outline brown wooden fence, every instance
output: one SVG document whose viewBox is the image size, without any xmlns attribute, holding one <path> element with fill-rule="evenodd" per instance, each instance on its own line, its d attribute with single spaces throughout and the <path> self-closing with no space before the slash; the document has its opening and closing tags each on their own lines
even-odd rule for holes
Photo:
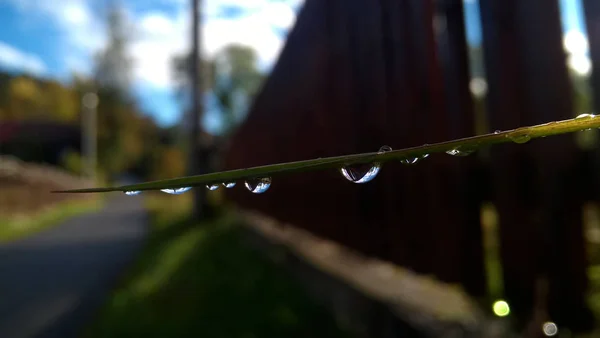
<svg viewBox="0 0 600 338">
<path fill-rule="evenodd" d="M 483 156 L 458 157 L 434 155 L 415 165 L 387 163 L 374 181 L 363 185 L 349 183 L 335 170 L 275 178 L 269 193 L 254 195 L 242 189 L 231 190 L 228 195 L 243 207 L 257 209 L 271 216 L 335 240 L 362 252 L 382 258 L 422 273 L 433 274 L 443 281 L 462 284 L 472 296 L 485 297 L 486 289 L 480 218 L 481 203 L 491 200 L 499 210 L 505 292 L 518 319 L 527 320 L 533 308 L 536 282 L 542 275 L 549 283 L 549 304 L 551 319 L 577 330 L 588 327 L 592 321 L 583 299 L 587 281 L 580 208 L 586 195 L 580 173 L 580 154 L 571 135 L 516 145 L 510 144 L 492 148 L 489 162 Z M 474 135 L 475 131 L 473 102 L 469 90 L 468 53 L 465 34 L 462 0 L 306 0 L 277 64 L 254 103 L 247 120 L 235 136 L 225 164 L 229 169 L 376 150 L 387 144 L 396 149 Z M 570 85 L 563 52 L 558 3 L 554 1 L 480 0 L 486 69 L 488 85 L 487 106 L 490 131 L 573 117 Z M 594 67 L 600 67 L 600 9 L 595 0 L 585 2 Z M 600 98 L 600 71 L 593 75 L 596 95 Z"/>
</svg>

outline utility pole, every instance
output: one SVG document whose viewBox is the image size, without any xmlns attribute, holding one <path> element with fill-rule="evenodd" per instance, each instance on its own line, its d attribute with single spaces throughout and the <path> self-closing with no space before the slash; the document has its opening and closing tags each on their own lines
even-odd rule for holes
<svg viewBox="0 0 600 338">
<path fill-rule="evenodd" d="M 97 107 L 99 100 L 97 94 L 93 92 L 88 92 L 83 95 L 82 100 L 82 151 L 84 155 L 84 169 L 83 171 L 85 176 L 95 182 L 96 180 L 97 154 Z"/>
<path fill-rule="evenodd" d="M 199 158 L 203 152 L 199 143 L 200 139 L 200 119 L 203 109 L 202 102 L 203 94 L 200 67 L 200 48 L 202 44 L 200 40 L 202 36 L 200 30 L 202 26 L 202 16 L 200 12 L 201 6 L 201 0 L 191 0 L 192 4 L 192 34 L 191 67 L 190 71 L 191 81 L 191 101 L 190 128 L 188 174 L 193 175 L 200 174 L 200 167 L 205 164 L 201 162 L 203 159 Z M 194 197 L 193 208 L 193 217 L 198 218 L 201 216 L 206 194 L 202 186 L 193 190 Z"/>
</svg>

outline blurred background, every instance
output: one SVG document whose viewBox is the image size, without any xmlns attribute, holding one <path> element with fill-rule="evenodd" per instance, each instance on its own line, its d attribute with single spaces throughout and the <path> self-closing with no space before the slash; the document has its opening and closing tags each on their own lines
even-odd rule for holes
<svg viewBox="0 0 600 338">
<path fill-rule="evenodd" d="M 386 144 L 396 149 L 571 118 L 600 109 L 600 44 L 600 2 L 593 0 L 330 0 L 0 0 L 0 227 L 0 337 L 184 337 L 193 336 L 246 337 L 305 336 L 446 337 L 593 337 L 600 333 L 597 319 L 600 315 L 600 150 L 597 130 L 483 149 L 466 158 L 436 154 L 414 166 L 389 162 L 375 181 L 364 185 L 350 184 L 336 171 L 277 177 L 265 195 L 250 194 L 239 181 L 234 188 L 211 191 L 198 186 L 182 196 L 149 191 L 135 197 L 122 194 L 50 194 L 52 190 L 118 185 L 282 162 L 373 151 Z"/>
</svg>

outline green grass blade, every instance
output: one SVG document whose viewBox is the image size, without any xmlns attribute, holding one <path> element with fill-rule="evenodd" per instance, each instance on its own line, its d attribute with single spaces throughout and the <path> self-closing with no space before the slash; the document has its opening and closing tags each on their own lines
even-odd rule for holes
<svg viewBox="0 0 600 338">
<path fill-rule="evenodd" d="M 373 152 L 284 163 L 198 175 L 115 187 L 68 190 L 64 191 L 53 191 L 57 193 L 93 193 L 117 191 L 140 191 L 195 186 L 232 181 L 239 181 L 253 178 L 270 177 L 287 174 L 336 168 L 352 164 L 360 164 L 376 162 L 382 162 L 418 157 L 428 154 L 445 152 L 454 149 L 475 149 L 485 146 L 510 142 L 523 143 L 531 139 L 569 133 L 594 128 L 600 128 L 600 116 L 588 115 L 581 115 L 577 118 L 510 130 L 438 143 L 425 145 L 382 153 Z"/>
</svg>

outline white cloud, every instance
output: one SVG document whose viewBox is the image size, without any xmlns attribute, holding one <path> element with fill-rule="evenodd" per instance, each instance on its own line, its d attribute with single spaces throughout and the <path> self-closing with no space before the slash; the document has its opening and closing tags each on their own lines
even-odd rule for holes
<svg viewBox="0 0 600 338">
<path fill-rule="evenodd" d="M 234 43 L 245 45 L 251 47 L 257 51 L 260 68 L 267 69 L 274 63 L 283 45 L 282 37 L 275 32 L 273 28 L 288 30 L 293 26 L 296 16 L 294 9 L 299 7 L 303 0 L 294 0 L 274 2 L 266 0 L 206 0 L 204 9 L 203 46 L 203 54 L 209 57 L 228 45 Z M 163 88 L 171 87 L 173 83 L 170 69 L 172 56 L 186 53 L 190 45 L 189 37 L 190 21 L 189 7 L 180 0 L 172 0 L 179 4 L 179 10 L 175 16 L 168 16 L 164 13 L 158 12 L 147 13 L 137 20 L 139 30 L 138 38 L 132 47 L 132 54 L 136 61 L 135 76 L 139 80 L 148 82 L 155 86 Z M 242 14 L 233 18 L 221 16 L 223 8 L 236 7 L 242 10 Z"/>
<path fill-rule="evenodd" d="M 38 56 L 24 52 L 0 41 L 0 64 L 4 65 L 4 66 L 24 71 L 35 74 L 42 74 L 46 72 L 47 68 L 43 61 Z"/>
<path fill-rule="evenodd" d="M 89 5 L 89 0 L 7 0 L 22 12 L 24 20 L 38 20 L 40 16 L 43 18 L 52 20 L 60 30 L 66 39 L 66 46 L 60 46 L 64 51 L 63 59 L 66 67 L 73 71 L 82 71 L 81 66 L 89 63 L 94 52 L 103 46 L 105 42 L 104 32 L 98 19 L 97 13 L 93 13 Z"/>
<path fill-rule="evenodd" d="M 207 56 L 211 56 L 229 44 L 235 43 L 249 46 L 257 51 L 260 68 L 267 69 L 276 61 L 283 44 L 283 39 L 275 30 L 289 30 L 293 25 L 296 18 L 295 10 L 302 4 L 304 0 L 275 1 L 271 0 L 204 0 L 203 53 Z M 136 26 L 135 38 L 131 46 L 130 52 L 135 61 L 134 78 L 136 82 L 144 82 L 159 88 L 170 88 L 173 84 L 171 73 L 171 61 L 173 56 L 182 54 L 189 50 L 190 42 L 190 25 L 189 0 L 154 0 L 175 7 L 175 15 L 160 11 L 140 12 L 129 11 L 128 14 Z M 65 65 L 73 70 L 83 71 L 86 65 L 90 65 L 92 53 L 102 48 L 106 42 L 105 29 L 102 24 L 102 16 L 92 10 L 93 0 L 8 0 L 25 13 L 35 12 L 48 17 L 55 21 L 62 29 L 68 41 L 68 46 L 63 47 L 65 52 L 64 59 Z M 223 10 L 231 7 L 240 9 L 240 15 L 232 18 L 222 16 Z M 129 5 L 125 0 L 124 5 Z"/>
<path fill-rule="evenodd" d="M 87 9 L 81 4 L 83 3 L 73 2 L 68 4 L 60 10 L 59 15 L 62 15 L 68 23 L 75 25 L 81 26 L 88 25 L 91 21 L 90 15 Z"/>
</svg>

